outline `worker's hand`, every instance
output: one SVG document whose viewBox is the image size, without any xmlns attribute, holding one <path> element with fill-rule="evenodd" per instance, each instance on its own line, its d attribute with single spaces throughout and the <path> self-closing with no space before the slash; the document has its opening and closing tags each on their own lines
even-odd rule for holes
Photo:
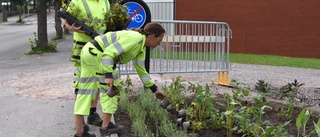
<svg viewBox="0 0 320 137">
<path fill-rule="evenodd" d="M 163 99 L 164 97 L 164 95 L 158 88 L 155 93 L 154 91 L 155 96 L 159 99 Z"/>
<path fill-rule="evenodd" d="M 106 85 L 108 85 L 111 90 L 113 87 L 113 82 L 114 82 L 113 78 L 106 78 L 105 81 Z"/>
<path fill-rule="evenodd" d="M 68 24 L 66 20 L 67 19 L 60 18 L 62 26 L 63 25 L 64 26 Z"/>
<path fill-rule="evenodd" d="M 83 32 L 85 31 L 81 30 L 81 26 L 77 27 L 76 27 L 74 22 L 71 26 L 71 31 L 82 33 L 85 33 Z"/>
<path fill-rule="evenodd" d="M 85 33 L 83 32 L 85 31 L 81 30 L 81 26 L 77 27 L 75 25 L 75 23 L 74 23 L 71 25 L 68 23 L 66 19 L 62 19 L 61 17 L 61 23 L 64 27 L 64 28 L 74 32 Z"/>
</svg>

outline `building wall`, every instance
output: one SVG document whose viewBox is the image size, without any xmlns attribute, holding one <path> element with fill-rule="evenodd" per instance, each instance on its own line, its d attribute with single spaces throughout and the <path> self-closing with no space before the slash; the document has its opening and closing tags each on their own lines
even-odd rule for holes
<svg viewBox="0 0 320 137">
<path fill-rule="evenodd" d="M 150 10 L 151 14 L 152 21 L 153 20 L 173 20 L 174 10 L 174 3 L 173 5 L 174 0 L 144 0 L 144 1 L 148 6 Z"/>
<path fill-rule="evenodd" d="M 320 0 L 264 0 L 260 1 L 252 0 L 244 0 L 240 1 L 230 0 L 175 0 L 175 20 L 182 20 L 209 21 L 227 22 L 232 30 L 232 36 L 230 48 L 230 53 L 263 54 L 310 58 L 320 58 Z"/>
</svg>

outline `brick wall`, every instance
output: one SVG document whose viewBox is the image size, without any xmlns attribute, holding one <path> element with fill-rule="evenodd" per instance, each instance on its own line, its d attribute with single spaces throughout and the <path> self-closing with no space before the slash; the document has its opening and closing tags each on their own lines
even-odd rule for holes
<svg viewBox="0 0 320 137">
<path fill-rule="evenodd" d="M 231 0 L 176 0 L 176 11 L 175 20 L 182 20 L 211 21 L 227 22 L 232 30 L 232 36 L 230 50 L 231 53 L 266 54 L 297 57 L 316 58 L 320 58 L 320 0 L 262 0 L 258 1 L 254 0 L 243 0 L 239 1 Z"/>
</svg>

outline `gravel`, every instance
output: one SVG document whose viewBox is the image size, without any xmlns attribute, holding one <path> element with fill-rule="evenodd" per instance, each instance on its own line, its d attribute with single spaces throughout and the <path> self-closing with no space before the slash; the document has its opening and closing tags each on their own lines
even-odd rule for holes
<svg viewBox="0 0 320 137">
<path fill-rule="evenodd" d="M 238 82 L 248 84 L 246 88 L 250 90 L 254 90 L 255 85 L 259 80 L 263 80 L 268 83 L 273 87 L 273 90 L 279 90 L 281 87 L 293 82 L 295 79 L 300 83 L 305 83 L 299 89 L 296 100 L 308 106 L 317 106 L 320 102 L 320 70 L 312 69 L 307 69 L 287 67 L 279 67 L 259 65 L 241 64 L 237 64 L 233 63 L 230 72 L 230 81 L 234 80 Z M 19 75 L 19 77 L 14 77 L 4 81 L 3 85 L 19 89 L 16 94 L 20 96 L 25 96 L 40 99 L 46 99 L 53 100 L 57 99 L 61 100 L 73 100 L 73 89 L 71 85 L 73 78 L 73 68 L 70 62 L 56 66 L 47 66 L 47 67 L 34 70 L 26 71 Z M 155 81 L 159 88 L 170 83 L 174 77 L 181 76 L 181 79 L 193 83 L 197 83 L 204 85 L 207 83 L 214 83 L 217 79 L 217 75 L 216 71 L 211 73 L 187 73 L 165 74 L 152 74 L 151 76 Z M 142 85 L 137 75 L 130 75 L 134 85 L 133 87 L 136 92 L 142 89 Z M 225 86 L 215 85 L 217 93 L 230 92 L 231 94 L 231 88 Z M 126 79 L 125 75 L 122 79 Z"/>
<path fill-rule="evenodd" d="M 230 81 L 233 80 L 240 83 L 246 84 L 248 85 L 244 87 L 252 91 L 254 91 L 256 83 L 261 80 L 271 85 L 271 92 L 279 92 L 280 88 L 294 82 L 296 79 L 298 83 L 305 84 L 299 88 L 295 100 L 299 102 L 305 106 L 318 106 L 320 103 L 320 70 L 314 69 L 308 69 L 288 67 L 280 67 L 259 65 L 243 64 L 239 64 L 233 63 L 231 68 L 230 75 Z M 170 79 L 179 75 L 180 75 L 182 79 L 190 82 L 197 83 L 204 85 L 206 83 L 211 83 L 216 82 L 217 78 L 217 73 L 188 73 L 172 74 L 158 75 L 158 81 L 173 81 Z M 228 92 L 231 93 L 231 88 L 224 86 L 215 85 L 218 93 Z"/>
</svg>

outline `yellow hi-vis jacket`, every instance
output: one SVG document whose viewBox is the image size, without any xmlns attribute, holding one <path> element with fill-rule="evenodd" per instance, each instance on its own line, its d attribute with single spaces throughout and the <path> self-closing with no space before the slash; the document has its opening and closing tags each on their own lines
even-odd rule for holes
<svg viewBox="0 0 320 137">
<path fill-rule="evenodd" d="M 136 31 L 130 30 L 125 30 L 121 31 L 109 32 L 103 35 L 95 37 L 95 40 L 103 51 L 101 57 L 103 68 L 103 72 L 106 76 L 106 78 L 112 78 L 113 66 L 118 63 L 125 64 L 132 60 L 134 66 L 139 76 L 145 87 L 150 88 L 154 93 L 157 89 L 157 87 L 145 68 L 145 58 L 146 49 L 145 45 L 146 39 L 146 35 L 140 33 Z"/>
<path fill-rule="evenodd" d="M 82 21 L 88 26 L 94 26 L 91 28 L 97 32 L 97 33 L 102 34 L 103 34 L 106 29 L 106 26 L 104 20 L 104 16 L 106 12 L 110 9 L 110 4 L 108 0 L 98 0 L 100 1 L 94 0 L 72 0 L 69 5 L 67 12 L 71 14 L 72 15 L 79 15 L 75 17 Z M 84 42 L 88 42 L 93 39 L 89 36 L 83 33 L 74 32 L 74 40 L 77 41 Z"/>
</svg>

